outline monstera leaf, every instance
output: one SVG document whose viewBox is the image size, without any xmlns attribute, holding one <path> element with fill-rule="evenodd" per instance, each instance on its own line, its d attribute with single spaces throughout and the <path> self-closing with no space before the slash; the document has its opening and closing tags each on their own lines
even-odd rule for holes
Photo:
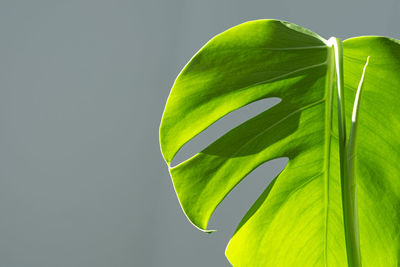
<svg viewBox="0 0 400 267">
<path fill-rule="evenodd" d="M 272 159 L 286 156 L 289 160 L 287 166 L 269 185 L 243 218 L 228 245 L 226 255 L 233 266 L 360 266 L 347 258 L 361 259 L 363 266 L 398 266 L 400 257 L 400 43 L 394 39 L 372 36 L 351 38 L 343 42 L 335 38 L 327 40 L 308 30 L 290 23 L 274 20 L 260 20 L 248 22 L 232 28 L 211 39 L 190 61 L 176 79 L 167 102 L 160 128 L 161 149 L 169 168 L 176 192 L 184 212 L 192 223 L 203 231 L 207 231 L 207 224 L 216 207 L 235 186 L 258 166 Z M 182 146 L 212 124 L 229 113 L 250 103 L 270 97 L 279 97 L 282 102 L 233 129 L 193 157 L 172 168 L 171 161 Z"/>
</svg>

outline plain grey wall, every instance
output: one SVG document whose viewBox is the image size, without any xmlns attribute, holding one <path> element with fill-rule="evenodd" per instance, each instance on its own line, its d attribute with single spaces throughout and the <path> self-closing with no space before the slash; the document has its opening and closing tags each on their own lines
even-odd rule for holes
<svg viewBox="0 0 400 267">
<path fill-rule="evenodd" d="M 326 38 L 333 36 L 344 38 L 361 35 L 374 34 L 400 38 L 399 0 L 342 0 L 332 1 L 310 0 L 250 1 L 228 0 L 172 0 L 168 1 L 138 0 L 108 0 L 37 1 L 1 0 L 0 8 L 0 267 L 43 267 L 192 266 L 230 266 L 224 256 L 225 245 L 239 220 L 271 179 L 284 166 L 285 160 L 278 160 L 260 167 L 219 207 L 211 222 L 211 228 L 220 230 L 212 235 L 204 234 L 194 228 L 186 219 L 179 206 L 165 165 L 159 150 L 158 128 L 163 108 L 174 79 L 186 62 L 208 39 L 230 27 L 248 20 L 267 18 L 283 19 L 311 29 Z M 246 110 L 222 124 L 187 148 L 187 156 L 236 123 L 272 104 L 267 101 Z"/>
</svg>

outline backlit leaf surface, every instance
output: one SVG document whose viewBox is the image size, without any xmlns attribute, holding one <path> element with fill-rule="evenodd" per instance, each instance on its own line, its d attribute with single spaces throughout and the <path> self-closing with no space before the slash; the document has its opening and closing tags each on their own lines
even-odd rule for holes
<svg viewBox="0 0 400 267">
<path fill-rule="evenodd" d="M 176 80 L 169 96 L 160 127 L 161 150 L 168 165 L 177 195 L 187 217 L 197 227 L 206 231 L 209 219 L 220 202 L 246 175 L 265 162 L 280 157 L 290 158 L 288 164 L 266 189 L 241 221 L 227 248 L 226 255 L 233 266 L 347 266 L 341 195 L 334 56 L 333 49 L 326 40 L 311 31 L 290 23 L 274 20 L 260 20 L 245 23 L 230 29 L 213 38 L 189 61 Z M 383 37 L 358 37 L 343 41 L 346 121 L 350 130 L 351 116 L 355 94 L 368 55 L 370 59 L 365 75 L 362 98 L 360 104 L 357 138 L 356 165 L 361 252 L 363 266 L 398 266 L 400 253 L 400 48 L 399 41 Z M 270 97 L 280 97 L 281 102 L 230 131 L 208 147 L 183 163 L 171 167 L 171 161 L 182 146 L 216 121 L 231 112 L 250 103 Z"/>
</svg>

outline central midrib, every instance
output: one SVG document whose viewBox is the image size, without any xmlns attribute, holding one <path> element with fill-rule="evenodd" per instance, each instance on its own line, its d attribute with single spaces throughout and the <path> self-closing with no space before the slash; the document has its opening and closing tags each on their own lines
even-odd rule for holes
<svg viewBox="0 0 400 267">
<path fill-rule="evenodd" d="M 330 163 L 331 140 L 332 126 L 332 115 L 333 83 L 333 79 L 335 72 L 335 56 L 333 46 L 330 46 L 327 51 L 328 55 L 327 63 L 328 67 L 326 76 L 325 95 L 326 102 L 325 105 L 325 132 L 324 163 L 324 205 L 325 209 L 324 242 L 324 265 L 327 266 L 328 260 L 328 238 L 329 204 L 329 185 Z"/>
</svg>

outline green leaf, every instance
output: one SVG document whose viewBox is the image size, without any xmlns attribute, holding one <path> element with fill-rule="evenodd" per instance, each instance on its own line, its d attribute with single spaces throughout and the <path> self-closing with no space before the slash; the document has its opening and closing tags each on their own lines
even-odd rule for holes
<svg viewBox="0 0 400 267">
<path fill-rule="evenodd" d="M 348 119 L 348 129 L 352 121 L 352 108 L 356 92 L 367 57 L 369 56 L 369 63 L 365 73 L 362 92 L 358 110 L 358 122 L 355 152 L 355 175 L 357 179 L 357 189 L 360 241 L 362 262 L 364 266 L 399 266 L 400 248 L 400 115 L 400 51 L 400 43 L 396 40 L 383 37 L 358 37 L 344 41 L 344 52 L 346 115 Z"/>
<path fill-rule="evenodd" d="M 260 20 L 245 23 L 230 29 L 210 40 L 190 61 L 176 79 L 167 102 L 160 128 L 160 148 L 169 167 L 176 192 L 182 207 L 189 220 L 201 230 L 206 231 L 208 222 L 216 207 L 237 184 L 258 166 L 270 160 L 281 157 L 290 158 L 287 166 L 265 190 L 240 223 L 227 248 L 226 255 L 233 266 L 347 266 L 342 202 L 341 175 L 344 166 L 340 164 L 339 140 L 334 48 L 331 43 L 311 31 L 290 23 L 274 20 Z M 400 163 L 400 130 L 400 45 L 398 41 L 383 37 L 359 37 L 343 41 L 344 94 L 342 98 L 347 129 L 351 128 L 353 103 L 367 57 L 371 57 L 362 84 L 363 92 L 358 107 L 357 133 L 353 137 L 352 169 L 357 182 L 357 199 L 362 266 L 398 266 L 400 253 Z M 280 97 L 282 102 L 233 129 L 202 151 L 177 166 L 171 167 L 171 161 L 182 146 L 219 119 L 239 108 L 256 101 L 271 97 Z"/>
</svg>

